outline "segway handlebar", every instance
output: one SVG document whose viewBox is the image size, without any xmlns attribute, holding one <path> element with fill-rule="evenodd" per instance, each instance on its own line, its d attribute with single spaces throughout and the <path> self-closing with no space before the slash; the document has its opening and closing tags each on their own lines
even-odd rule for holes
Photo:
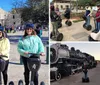
<svg viewBox="0 0 100 85">
<path fill-rule="evenodd" d="M 32 58 L 40 58 L 40 56 L 41 54 L 29 53 L 27 53 L 31 55 L 30 56 L 29 58 L 33 56 L 35 56 Z"/>
<path fill-rule="evenodd" d="M 0 55 L 0 58 L 4 57 L 6 58 L 8 57 L 4 55 Z"/>
</svg>

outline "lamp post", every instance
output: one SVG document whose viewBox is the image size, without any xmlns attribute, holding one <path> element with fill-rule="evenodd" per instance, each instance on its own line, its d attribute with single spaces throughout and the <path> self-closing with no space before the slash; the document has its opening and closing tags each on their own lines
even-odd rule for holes
<svg viewBox="0 0 100 85">
<path fill-rule="evenodd" d="M 76 12 L 78 12 L 78 0 L 76 0 Z"/>
</svg>

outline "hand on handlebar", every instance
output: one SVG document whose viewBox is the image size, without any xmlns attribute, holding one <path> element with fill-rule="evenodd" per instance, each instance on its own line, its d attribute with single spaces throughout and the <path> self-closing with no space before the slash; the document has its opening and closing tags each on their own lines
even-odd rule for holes
<svg viewBox="0 0 100 85">
<path fill-rule="evenodd" d="M 41 56 L 45 56 L 45 53 L 41 52 L 43 53 L 40 53 Z"/>
<path fill-rule="evenodd" d="M 29 54 L 29 52 L 24 52 L 25 55 Z"/>
</svg>

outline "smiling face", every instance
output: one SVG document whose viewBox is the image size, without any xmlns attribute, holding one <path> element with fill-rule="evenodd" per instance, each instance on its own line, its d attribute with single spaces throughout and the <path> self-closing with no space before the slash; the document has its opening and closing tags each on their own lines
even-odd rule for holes
<svg viewBox="0 0 100 85">
<path fill-rule="evenodd" d="M 32 28 L 28 28 L 27 27 L 26 32 L 28 35 L 32 35 L 33 29 Z"/>
<path fill-rule="evenodd" d="M 0 31 L 0 37 L 2 37 L 2 31 Z"/>
</svg>

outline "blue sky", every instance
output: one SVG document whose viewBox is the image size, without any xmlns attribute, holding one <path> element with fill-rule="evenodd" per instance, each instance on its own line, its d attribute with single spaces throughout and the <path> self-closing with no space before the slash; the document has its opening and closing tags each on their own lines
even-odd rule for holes
<svg viewBox="0 0 100 85">
<path fill-rule="evenodd" d="M 6 11 L 10 11 L 12 8 L 12 2 L 15 0 L 0 0 L 0 8 L 4 9 Z M 17 0 L 17 1 L 21 1 L 21 0 Z M 22 1 L 26 1 L 24 0 L 22 0 Z"/>
<path fill-rule="evenodd" d="M 83 52 L 86 52 L 94 56 L 96 60 L 100 60 L 100 43 L 87 43 L 81 42 L 83 43 L 78 42 L 80 43 L 77 43 L 73 42 L 75 43 L 69 42 L 65 43 L 67 42 L 62 42 L 62 44 L 67 44 L 67 47 L 68 45 L 70 50 L 71 47 L 75 47 L 75 49 L 79 49 Z"/>
<path fill-rule="evenodd" d="M 49 1 L 51 2 L 52 0 Z"/>
</svg>

